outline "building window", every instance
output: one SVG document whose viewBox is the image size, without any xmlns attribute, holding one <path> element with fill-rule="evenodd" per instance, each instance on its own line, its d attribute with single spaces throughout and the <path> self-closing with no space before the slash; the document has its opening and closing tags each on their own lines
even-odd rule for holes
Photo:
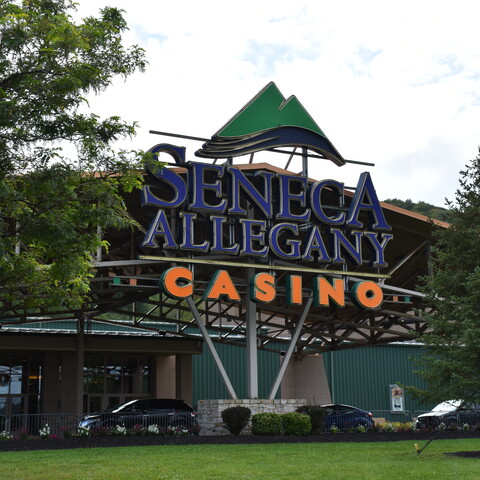
<svg viewBox="0 0 480 480">
<path fill-rule="evenodd" d="M 0 416 L 7 416 L 19 414 L 33 414 L 40 412 L 40 396 L 42 384 L 42 378 L 41 357 L 38 355 L 8 354 L 0 355 Z"/>
<path fill-rule="evenodd" d="M 145 356 L 109 355 L 102 355 L 86 354 L 84 365 L 84 412 L 90 412 L 113 407 L 131 399 L 151 396 L 152 378 L 151 358 Z"/>
</svg>

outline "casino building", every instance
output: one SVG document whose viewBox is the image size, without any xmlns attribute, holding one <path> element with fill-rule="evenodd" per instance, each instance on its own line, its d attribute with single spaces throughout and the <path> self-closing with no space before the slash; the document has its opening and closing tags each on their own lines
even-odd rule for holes
<svg viewBox="0 0 480 480">
<path fill-rule="evenodd" d="M 114 406 L 128 400 L 143 397 L 178 397 L 195 404 L 202 398 L 301 399 L 318 404 L 332 401 L 333 352 L 409 342 L 427 326 L 418 311 L 425 307 L 417 285 L 420 276 L 429 275 L 429 250 L 432 221 L 426 217 L 378 201 L 371 174 L 360 174 L 356 188 L 348 188 L 339 180 L 309 178 L 308 167 L 312 162 L 330 162 L 347 169 L 348 164 L 295 97 L 285 98 L 271 82 L 222 128 L 197 150 L 195 162 L 183 146 L 159 142 L 150 151 L 169 160 L 163 169 L 147 169 L 143 191 L 124 195 L 129 212 L 141 227 L 136 231 L 103 231 L 110 245 L 109 252 L 98 251 L 91 285 L 91 302 L 79 310 L 27 311 L 0 298 L 0 418 L 18 414 L 90 412 Z M 216 370 L 211 376 L 206 370 L 205 357 Z M 232 352 L 242 350 L 241 365 Z M 262 153 L 268 160 L 256 161 Z"/>
</svg>

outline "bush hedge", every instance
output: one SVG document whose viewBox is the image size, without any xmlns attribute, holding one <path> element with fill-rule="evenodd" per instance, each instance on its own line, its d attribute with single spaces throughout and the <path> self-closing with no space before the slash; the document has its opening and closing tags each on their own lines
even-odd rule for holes
<svg viewBox="0 0 480 480">
<path fill-rule="evenodd" d="M 325 415 L 326 413 L 325 408 L 319 406 L 313 405 L 304 405 L 296 409 L 296 412 L 308 415 L 311 421 L 311 434 L 319 434 L 324 432 L 325 428 Z"/>
<path fill-rule="evenodd" d="M 222 419 L 227 429 L 231 434 L 236 435 L 240 435 L 241 432 L 246 425 L 251 415 L 251 412 L 249 408 L 242 406 L 235 406 L 226 409 L 221 412 Z"/>
<path fill-rule="evenodd" d="M 286 435 L 293 435 L 300 436 L 309 435 L 312 429 L 311 420 L 309 415 L 301 413 L 296 412 L 292 412 L 281 415 L 282 422 L 283 428 L 283 433 Z"/>
<path fill-rule="evenodd" d="M 283 427 L 282 422 L 281 415 L 274 413 L 259 413 L 252 416 L 252 433 L 255 435 L 282 435 L 283 431 Z"/>
</svg>

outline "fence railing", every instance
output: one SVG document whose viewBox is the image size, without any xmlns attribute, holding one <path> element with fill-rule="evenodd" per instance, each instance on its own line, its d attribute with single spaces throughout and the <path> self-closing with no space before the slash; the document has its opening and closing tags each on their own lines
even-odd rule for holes
<svg viewBox="0 0 480 480">
<path fill-rule="evenodd" d="M 445 427 L 462 428 L 468 425 L 470 427 L 476 427 L 480 426 L 480 411 L 460 410 L 455 412 L 446 412 L 436 416 L 432 416 L 420 417 L 416 424 L 418 428 L 436 428 L 443 423 Z M 393 412 L 385 410 L 374 410 L 371 412 L 377 424 L 378 423 L 389 423 L 396 422 L 403 423 L 416 421 L 419 415 L 430 412 L 425 410 L 416 410 L 412 412 L 408 411 L 402 412 Z"/>
<path fill-rule="evenodd" d="M 418 415 L 426 411 L 413 411 L 393 412 L 390 410 L 372 410 L 371 412 L 376 421 L 380 423 L 384 421 L 389 423 L 394 422 L 407 423 L 415 420 Z"/>
<path fill-rule="evenodd" d="M 195 431 L 197 422 L 196 416 L 188 412 L 159 414 L 151 413 L 138 413 L 120 418 L 114 415 L 102 415 L 95 423 L 82 422 L 82 415 L 64 413 L 40 414 L 17 414 L 9 416 L 0 415 L 0 433 L 5 432 L 12 434 L 22 434 L 38 436 L 42 430 L 50 435 L 57 435 L 61 436 L 67 433 L 78 434 L 81 421 L 84 428 L 94 431 L 99 429 L 108 430 L 118 425 L 130 429 L 142 428 L 146 429 L 150 426 L 156 426 L 160 432 L 168 432 L 170 428 L 179 431 L 186 430 L 191 433 Z"/>
<path fill-rule="evenodd" d="M 0 433 L 5 432 L 12 434 L 40 435 L 40 431 L 48 425 L 48 431 L 50 435 L 63 435 L 67 432 L 73 434 L 78 433 L 82 415 L 63 413 L 46 413 L 44 414 L 17 414 L 9 416 L 0 415 Z M 196 427 L 197 420 L 195 416 L 143 415 L 135 417 L 120 419 L 113 417 L 102 416 L 102 423 L 91 428 L 109 428 L 122 425 L 129 429 L 136 428 L 140 426 L 146 429 L 152 425 L 156 425 L 160 431 L 172 428 L 186 429 L 192 433 Z M 462 411 L 442 419 L 425 420 L 419 427 L 436 428 L 440 423 L 444 423 L 446 427 L 462 428 L 468 425 L 476 428 L 480 428 L 480 413 Z M 392 412 L 388 410 L 372 410 L 371 412 L 376 423 L 391 423 L 396 422 L 405 423 L 414 421 L 423 411 Z M 341 423 L 340 419 L 336 423 L 338 427 Z"/>
<path fill-rule="evenodd" d="M 29 435 L 39 435 L 40 430 L 44 428 L 47 424 L 51 435 L 61 435 L 65 430 L 73 433 L 77 432 L 81 416 L 76 414 L 60 413 L 54 413 L 50 414 L 46 413 L 44 414 L 16 414 L 9 416 L 0 416 L 0 432 L 5 431 L 9 433 L 19 432 L 23 432 Z"/>
</svg>

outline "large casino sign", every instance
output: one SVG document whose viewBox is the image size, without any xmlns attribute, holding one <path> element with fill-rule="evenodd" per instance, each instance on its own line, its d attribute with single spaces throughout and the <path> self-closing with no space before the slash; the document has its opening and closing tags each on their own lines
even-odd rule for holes
<svg viewBox="0 0 480 480">
<path fill-rule="evenodd" d="M 197 255 L 266 259 L 311 265 L 320 269 L 326 265 L 341 265 L 358 266 L 368 261 L 373 269 L 385 267 L 385 249 L 393 236 L 384 215 L 369 173 L 361 173 L 354 193 L 347 203 L 344 183 L 330 179 L 313 182 L 306 177 L 265 168 L 240 169 L 227 162 L 223 165 L 186 161 L 185 148 L 161 143 L 150 150 L 154 155 L 169 154 L 178 168 L 147 168 L 149 180 L 142 192 L 142 206 L 154 207 L 156 212 L 143 239 L 143 247 L 173 251 L 190 252 L 191 257 Z M 259 104 L 265 105 L 265 94 L 274 95 L 279 91 L 271 84 L 195 154 L 202 157 L 230 157 L 272 147 L 297 145 L 306 146 L 340 165 L 344 161 L 315 123 L 308 124 L 312 117 L 299 116 L 293 121 L 291 111 L 288 122 L 277 119 L 273 126 L 255 124 L 250 118 L 257 120 Z M 344 306 L 346 294 L 362 308 L 377 308 L 384 298 L 380 286 L 371 280 L 358 281 L 348 292 L 344 292 L 344 283 L 341 279 L 318 274 L 310 284 L 316 306 L 334 304 Z M 183 298 L 193 294 L 194 274 L 189 268 L 175 266 L 165 271 L 161 279 L 161 287 L 170 297 Z M 225 298 L 229 301 L 240 301 L 240 297 L 227 269 L 216 271 L 204 294 L 205 299 Z M 275 276 L 270 272 L 260 272 L 250 278 L 250 299 L 267 303 L 275 299 L 276 289 Z M 284 279 L 288 303 L 302 304 L 302 276 L 293 272 Z M 266 98 L 278 104 L 278 98 Z M 283 103 L 282 112 L 291 100 Z"/>
</svg>

